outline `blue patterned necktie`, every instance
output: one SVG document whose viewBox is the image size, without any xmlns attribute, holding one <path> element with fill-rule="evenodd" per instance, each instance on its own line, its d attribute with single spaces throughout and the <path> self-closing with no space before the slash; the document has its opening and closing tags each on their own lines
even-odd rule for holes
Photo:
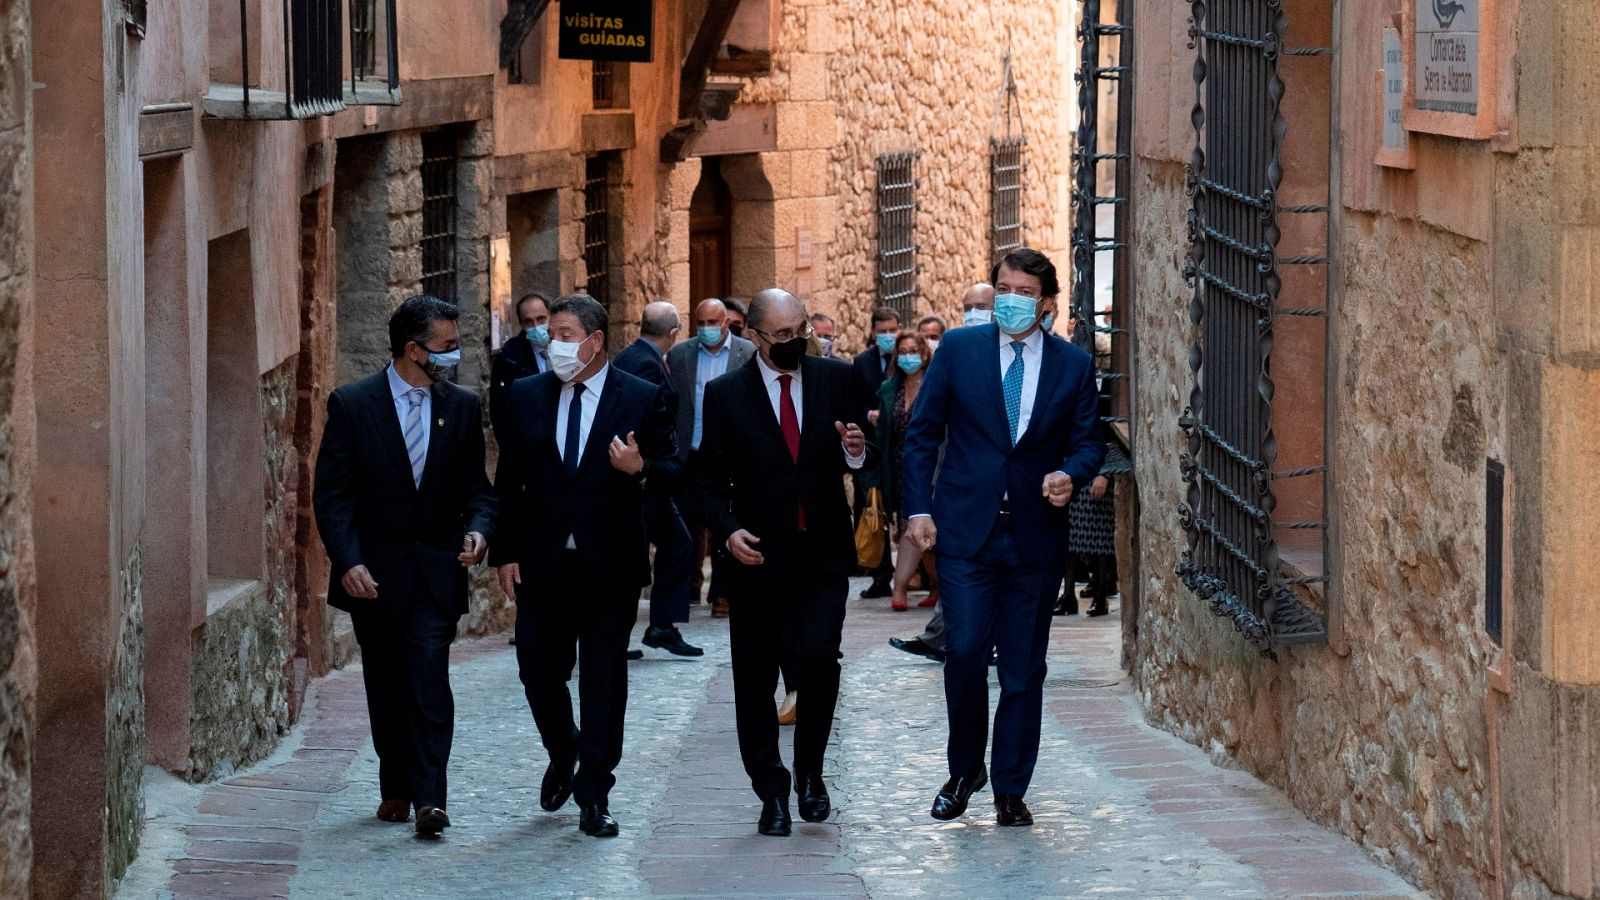
<svg viewBox="0 0 1600 900">
<path fill-rule="evenodd" d="M 404 437 L 411 466 L 415 486 L 419 487 L 426 461 L 426 450 L 423 444 L 424 428 L 421 411 L 424 394 L 423 389 L 417 388 L 406 392 L 405 396 L 409 404 L 407 413 Z"/>
<path fill-rule="evenodd" d="M 1005 408 L 1010 430 L 1011 443 L 1016 444 L 1020 418 L 1025 366 L 1023 357 L 1024 343 L 1020 341 L 1012 341 L 1010 345 L 1015 355 L 1004 373 L 1002 386 Z"/>
</svg>

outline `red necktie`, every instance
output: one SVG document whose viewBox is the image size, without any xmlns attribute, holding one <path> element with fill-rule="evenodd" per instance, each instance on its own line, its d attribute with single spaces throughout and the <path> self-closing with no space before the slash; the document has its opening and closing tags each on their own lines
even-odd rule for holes
<svg viewBox="0 0 1600 900">
<path fill-rule="evenodd" d="M 787 374 L 779 374 L 780 394 L 780 428 L 793 461 L 798 464 L 800 442 L 800 428 L 797 414 L 790 388 L 793 376 Z M 804 510 L 797 504 L 798 524 L 801 531 L 806 530 Z"/>
</svg>

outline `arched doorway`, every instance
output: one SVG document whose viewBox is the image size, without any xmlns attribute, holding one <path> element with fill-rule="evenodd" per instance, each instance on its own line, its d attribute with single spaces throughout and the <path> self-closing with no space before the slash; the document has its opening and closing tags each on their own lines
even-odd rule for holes
<svg viewBox="0 0 1600 900">
<path fill-rule="evenodd" d="M 702 159 L 701 179 L 692 197 L 690 212 L 690 304 L 696 304 L 702 299 L 729 296 L 732 280 L 732 195 L 721 173 L 720 159 L 714 157 Z"/>
</svg>

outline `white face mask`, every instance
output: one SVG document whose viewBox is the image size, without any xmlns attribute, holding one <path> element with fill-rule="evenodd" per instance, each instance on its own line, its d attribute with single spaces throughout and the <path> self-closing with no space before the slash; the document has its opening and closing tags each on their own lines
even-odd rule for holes
<svg viewBox="0 0 1600 900">
<path fill-rule="evenodd" d="M 963 325 L 968 326 L 986 324 L 992 321 L 993 317 L 993 311 L 989 309 L 976 308 L 967 310 L 963 314 Z"/>
<path fill-rule="evenodd" d="M 547 348 L 547 352 L 551 369 L 562 382 L 571 382 L 593 359 L 585 360 L 580 359 L 580 352 L 583 341 L 573 342 L 551 340 Z"/>
</svg>

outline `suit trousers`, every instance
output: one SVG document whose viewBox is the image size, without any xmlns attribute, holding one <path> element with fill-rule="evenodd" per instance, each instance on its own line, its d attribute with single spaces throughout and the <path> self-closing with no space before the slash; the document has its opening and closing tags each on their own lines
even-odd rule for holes
<svg viewBox="0 0 1600 900">
<path fill-rule="evenodd" d="M 565 551 L 548 577 L 526 572 L 518 592 L 518 610 L 515 631 L 519 673 L 537 729 L 554 765 L 576 758 L 578 763 L 572 791 L 580 804 L 604 802 L 615 781 L 613 772 L 621 757 L 627 693 L 627 640 L 637 617 L 637 590 L 597 589 L 594 579 L 585 576 L 576 551 Z M 568 683 L 576 666 L 578 673 L 580 727 L 575 721 Z"/>
<path fill-rule="evenodd" d="M 763 799 L 787 798 L 791 788 L 790 772 L 784 767 L 779 750 L 779 731 L 774 700 L 781 658 L 791 679 L 786 686 L 798 692 L 793 758 L 795 773 L 820 775 L 838 698 L 841 671 L 839 659 L 848 588 L 847 578 L 818 578 L 808 574 L 817 571 L 802 537 L 802 549 L 797 559 L 794 578 L 759 587 L 745 586 L 739 578 L 730 600 L 730 635 L 738 737 L 742 760 L 756 794 Z"/>
<path fill-rule="evenodd" d="M 701 497 L 692 483 L 678 492 L 674 504 L 693 542 L 689 594 L 692 600 L 724 598 L 728 597 L 726 569 L 733 564 L 711 546 L 710 535 L 703 518 Z M 709 593 L 705 592 L 703 564 L 708 554 L 711 558 L 711 581 Z M 687 462 L 688 471 L 693 471 L 696 457 L 692 454 Z"/>
<path fill-rule="evenodd" d="M 1019 552 L 1012 531 L 1011 516 L 1002 514 L 980 551 L 971 558 L 938 557 L 947 645 L 944 670 L 949 732 L 947 754 L 951 776 L 968 775 L 982 767 L 988 738 L 989 710 L 988 668 L 992 651 L 997 651 L 1000 698 L 995 713 L 990 772 L 994 794 L 1024 795 L 1037 761 L 1041 729 L 1042 695 L 1052 611 L 1060 572 L 1035 569 Z"/>
<path fill-rule="evenodd" d="M 687 622 L 689 617 L 690 594 L 695 556 L 695 544 L 674 500 L 665 494 L 646 494 L 644 502 L 644 515 L 648 535 L 655 548 L 652 586 L 650 590 L 650 624 L 666 627 L 678 622 Z"/>
<path fill-rule="evenodd" d="M 408 800 L 417 806 L 445 807 L 447 790 L 447 766 L 452 744 L 454 707 L 449 681 L 449 647 L 455 636 L 457 616 L 440 608 L 420 585 L 414 595 L 395 607 L 387 597 L 370 610 L 358 608 L 352 615 L 353 628 L 361 650 L 363 675 L 374 746 L 379 759 L 380 798 L 387 800 Z"/>
</svg>

